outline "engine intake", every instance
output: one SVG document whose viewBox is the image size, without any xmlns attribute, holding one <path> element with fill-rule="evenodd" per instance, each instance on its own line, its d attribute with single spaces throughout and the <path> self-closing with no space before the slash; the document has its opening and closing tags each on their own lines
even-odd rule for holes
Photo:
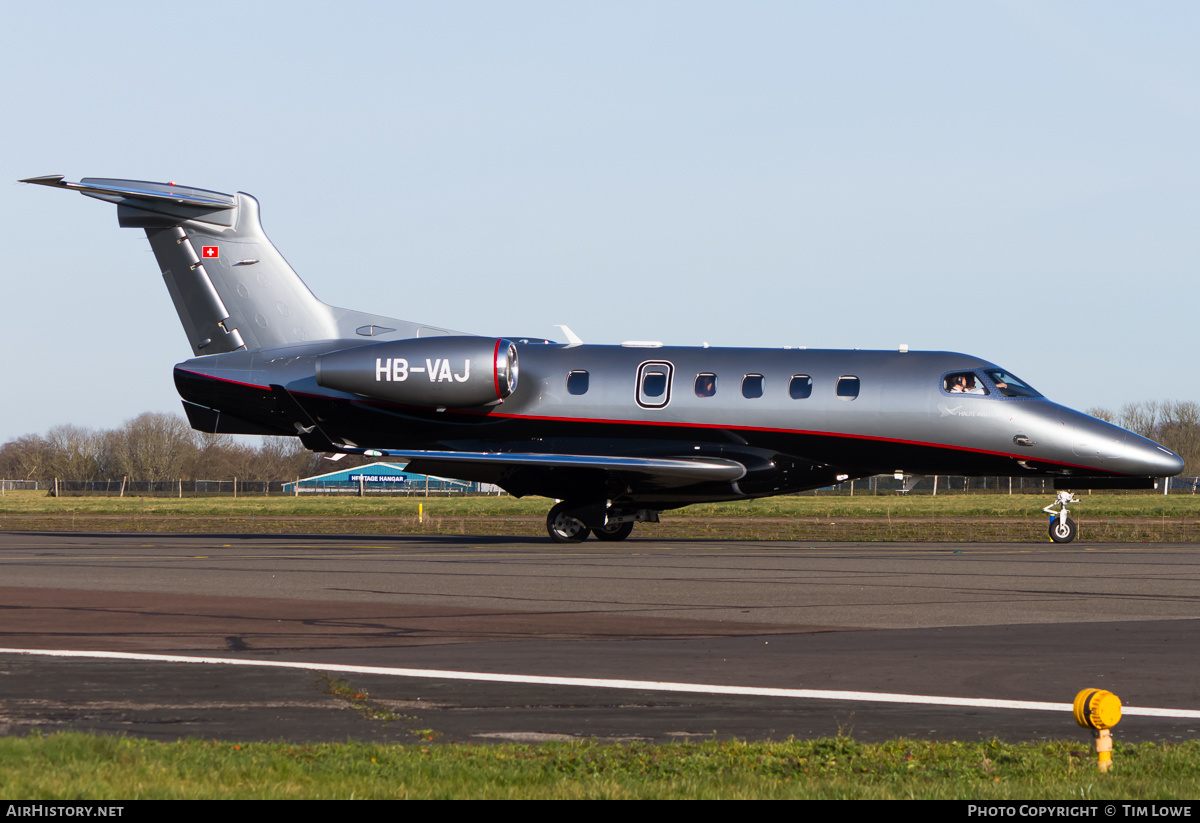
<svg viewBox="0 0 1200 823">
<path fill-rule="evenodd" d="M 516 345 L 505 339 L 457 336 L 447 336 L 384 342 L 346 349 L 322 355 L 316 358 L 316 382 L 323 387 L 392 402 L 435 407 L 467 407 L 495 404 L 510 396 L 517 386 L 518 370 Z"/>
</svg>

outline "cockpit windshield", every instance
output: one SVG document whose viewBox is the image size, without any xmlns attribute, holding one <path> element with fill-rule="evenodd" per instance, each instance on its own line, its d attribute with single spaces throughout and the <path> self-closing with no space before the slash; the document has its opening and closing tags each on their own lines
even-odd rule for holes
<svg viewBox="0 0 1200 823">
<path fill-rule="evenodd" d="M 1009 373 L 1001 369 L 989 369 L 984 372 L 1004 397 L 1030 397 L 1039 398 L 1043 396 L 1030 386 Z"/>
</svg>

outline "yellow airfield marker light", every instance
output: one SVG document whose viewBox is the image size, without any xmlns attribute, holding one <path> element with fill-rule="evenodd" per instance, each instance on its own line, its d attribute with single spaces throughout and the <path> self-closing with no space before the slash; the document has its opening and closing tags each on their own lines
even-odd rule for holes
<svg viewBox="0 0 1200 823">
<path fill-rule="evenodd" d="M 423 503 L 418 503 L 418 520 L 419 524 L 423 524 Z"/>
<path fill-rule="evenodd" d="M 1077 694 L 1073 703 L 1073 713 L 1078 724 L 1082 727 L 1091 730 L 1096 742 L 1096 749 L 1098 756 L 1098 767 L 1100 772 L 1108 772 L 1111 765 L 1112 739 L 1110 729 L 1118 723 L 1121 718 L 1121 703 L 1118 697 L 1109 691 L 1097 689 L 1084 689 Z"/>
</svg>

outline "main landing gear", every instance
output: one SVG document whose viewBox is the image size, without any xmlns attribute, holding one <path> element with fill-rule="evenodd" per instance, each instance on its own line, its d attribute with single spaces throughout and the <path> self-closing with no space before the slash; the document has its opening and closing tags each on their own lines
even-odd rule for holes
<svg viewBox="0 0 1200 823">
<path fill-rule="evenodd" d="M 549 510 L 546 522 L 548 534 L 553 541 L 559 543 L 573 543 L 585 541 L 591 530 L 582 522 L 566 512 L 567 505 L 565 502 L 559 502 Z"/>
<path fill-rule="evenodd" d="M 591 530 L 598 540 L 605 541 L 620 541 L 626 539 L 631 533 L 634 527 L 634 521 L 630 521 L 621 523 L 609 523 L 602 527 Z"/>
<path fill-rule="evenodd" d="M 553 541 L 559 543 L 576 543 L 584 541 L 591 533 L 600 541 L 610 542 L 626 540 L 631 533 L 636 522 L 658 522 L 658 512 L 649 510 L 619 510 L 599 504 L 591 506 L 579 506 L 563 501 L 555 504 L 548 513 L 546 522 L 547 532 Z M 601 525 L 588 525 L 584 518 L 590 518 L 594 521 L 602 521 Z"/>
<path fill-rule="evenodd" d="M 1049 535 L 1052 541 L 1059 543 L 1068 543 L 1074 540 L 1079 532 L 1076 522 L 1069 517 L 1068 504 L 1080 502 L 1068 491 L 1058 491 L 1056 500 L 1042 510 L 1051 515 L 1049 527 Z M 1056 505 L 1060 506 L 1060 511 L 1053 510 Z"/>
</svg>

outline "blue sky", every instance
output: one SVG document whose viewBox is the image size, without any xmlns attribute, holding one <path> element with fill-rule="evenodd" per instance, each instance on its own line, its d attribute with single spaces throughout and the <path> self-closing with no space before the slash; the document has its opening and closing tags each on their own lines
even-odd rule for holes
<svg viewBox="0 0 1200 823">
<path fill-rule="evenodd" d="M 992 359 L 1063 404 L 1078 408 L 1151 399 L 1200 399 L 1195 352 L 1200 265 L 1200 7 L 1194 3 L 465 2 L 166 4 L 47 3 L 7 6 L 0 38 L 1 168 L 9 181 L 40 174 L 144 178 L 256 195 L 269 236 L 321 300 L 481 334 L 560 336 L 553 325 L 564 322 L 589 343 L 651 338 L 673 344 L 958 350 Z M 1 276 L 7 326 L 0 442 L 62 423 L 110 428 L 143 411 L 179 411 L 170 368 L 190 353 L 144 236 L 117 227 L 113 207 L 74 195 L 10 183 L 0 185 L 0 222 L 8 255 Z"/>
</svg>

